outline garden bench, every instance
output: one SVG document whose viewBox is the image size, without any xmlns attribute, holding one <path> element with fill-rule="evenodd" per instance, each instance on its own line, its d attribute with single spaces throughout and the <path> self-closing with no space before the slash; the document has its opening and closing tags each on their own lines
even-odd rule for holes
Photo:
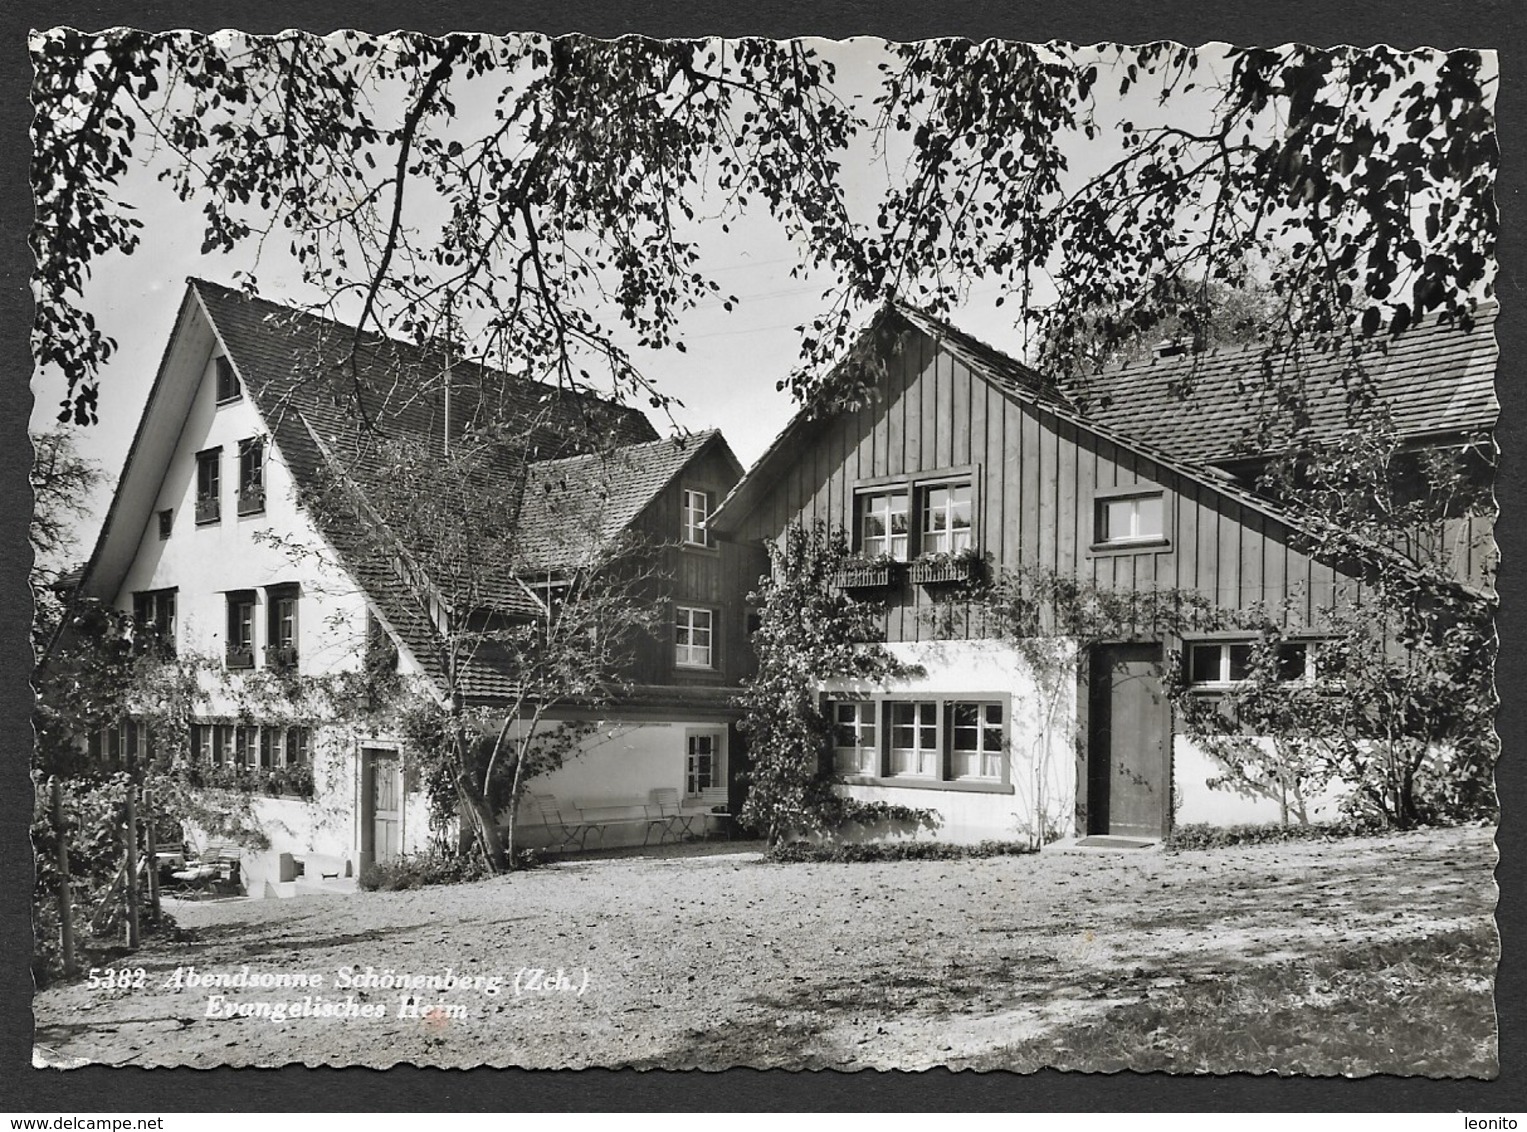
<svg viewBox="0 0 1527 1132">
<path fill-rule="evenodd" d="M 561 850 L 575 844 L 579 850 L 587 849 L 587 840 L 592 836 L 602 844 L 605 831 L 615 825 L 645 826 L 643 844 L 647 844 L 653 828 L 666 828 L 671 820 L 670 816 L 662 813 L 648 800 L 616 798 L 579 805 L 559 802 L 553 795 L 526 793 L 520 805 L 527 825 L 540 825 L 549 831 L 556 842 L 554 848 Z"/>
</svg>

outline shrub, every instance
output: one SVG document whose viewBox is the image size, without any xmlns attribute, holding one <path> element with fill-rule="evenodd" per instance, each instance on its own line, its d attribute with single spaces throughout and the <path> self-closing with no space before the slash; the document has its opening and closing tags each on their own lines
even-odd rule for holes
<svg viewBox="0 0 1527 1132">
<path fill-rule="evenodd" d="M 1372 819 L 1350 818 L 1335 823 L 1295 824 L 1247 824 L 1221 827 L 1204 824 L 1189 824 L 1175 828 L 1165 841 L 1165 848 L 1174 851 L 1217 849 L 1240 845 L 1251 845 L 1298 841 L 1327 841 L 1349 837 L 1371 835 L 1385 828 L 1381 822 Z"/>
<path fill-rule="evenodd" d="M 1026 842 L 986 840 L 973 845 L 963 845 L 937 841 L 852 842 L 837 844 L 821 844 L 803 841 L 795 841 L 774 846 L 766 853 L 766 860 L 777 863 L 894 861 L 903 860 L 950 860 L 1031 854 L 1038 851 Z"/>
<path fill-rule="evenodd" d="M 488 875 L 485 863 L 476 855 L 452 855 L 436 852 L 414 855 L 404 855 L 383 863 L 369 865 L 362 869 L 358 882 L 360 888 L 367 891 L 398 891 L 425 886 L 464 883 L 481 879 Z"/>
</svg>

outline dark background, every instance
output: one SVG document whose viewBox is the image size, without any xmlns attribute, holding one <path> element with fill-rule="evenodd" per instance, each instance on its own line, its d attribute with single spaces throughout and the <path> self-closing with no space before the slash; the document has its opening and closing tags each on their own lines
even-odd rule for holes
<svg viewBox="0 0 1527 1132">
<path fill-rule="evenodd" d="M 1244 5 L 1187 0 L 1032 0 L 934 4 L 923 0 L 645 4 L 632 0 L 543 0 L 507 6 L 485 0 L 436 0 L 427 4 L 331 0 L 319 5 L 282 0 L 242 0 L 238 5 L 179 1 L 109 4 L 18 0 L 0 10 L 0 261 L 0 553 L 0 799 L 0 955 L 0 1112 L 506 1110 L 977 1110 L 1527 1111 L 1522 895 L 1524 770 L 1520 762 L 1527 632 L 1520 606 L 1523 496 L 1522 426 L 1527 403 L 1513 363 L 1527 351 L 1527 319 L 1523 319 L 1524 94 L 1527 7 L 1518 0 L 1409 0 L 1399 3 L 1266 2 Z M 1497 49 L 1503 74 L 1497 107 L 1502 159 L 1497 195 L 1503 215 L 1499 252 L 1500 442 L 1501 652 L 1497 673 L 1503 753 L 1498 776 L 1504 813 L 1499 839 L 1503 957 L 1497 988 L 1502 1076 L 1492 1083 L 1373 1077 L 1357 1081 L 1240 1076 L 1191 1078 L 1133 1074 L 879 1073 L 695 1072 L 455 1070 L 150 1070 L 95 1067 L 66 1072 L 32 1069 L 29 900 L 32 870 L 28 831 L 28 765 L 31 752 L 26 538 L 31 299 L 26 235 L 31 215 L 27 176 L 30 67 L 26 52 L 27 29 L 61 25 L 93 30 L 114 26 L 272 32 L 294 26 L 322 33 L 346 26 L 379 33 L 402 27 L 436 34 L 457 31 L 672 35 L 877 36 L 903 40 L 952 35 L 1037 40 L 1276 44 L 1290 41 Z"/>
</svg>

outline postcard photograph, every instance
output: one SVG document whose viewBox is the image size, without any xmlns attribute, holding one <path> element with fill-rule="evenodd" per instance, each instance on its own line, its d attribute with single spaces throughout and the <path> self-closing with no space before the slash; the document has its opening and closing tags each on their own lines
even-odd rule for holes
<svg viewBox="0 0 1527 1132">
<path fill-rule="evenodd" d="M 1493 1079 L 1499 1071 L 1496 1007 L 1496 56 L 1490 49 L 562 36 L 50 30 L 32 32 L 33 335 L 34 1065 L 62 1072 L 84 1066 L 353 1066 L 1064 1070 Z"/>
</svg>

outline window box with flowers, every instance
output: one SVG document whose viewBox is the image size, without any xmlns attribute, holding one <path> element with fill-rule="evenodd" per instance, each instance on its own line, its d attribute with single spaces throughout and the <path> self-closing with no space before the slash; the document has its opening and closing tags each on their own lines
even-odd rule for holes
<svg viewBox="0 0 1527 1132">
<path fill-rule="evenodd" d="M 895 583 L 899 569 L 906 564 L 886 553 L 872 556 L 854 556 L 845 558 L 840 565 L 836 577 L 836 583 L 841 590 L 865 590 L 887 588 Z"/>
<path fill-rule="evenodd" d="M 911 564 L 911 578 L 914 583 L 928 585 L 964 584 L 978 579 L 983 556 L 973 547 L 967 547 L 951 553 L 934 553 L 921 556 Z"/>
</svg>

